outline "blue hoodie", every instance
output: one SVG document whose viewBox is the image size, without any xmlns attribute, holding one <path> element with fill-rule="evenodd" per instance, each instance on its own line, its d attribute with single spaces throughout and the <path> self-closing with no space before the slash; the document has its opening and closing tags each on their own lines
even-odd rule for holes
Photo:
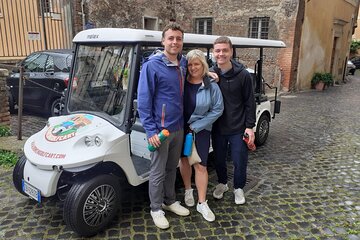
<svg viewBox="0 0 360 240">
<path fill-rule="evenodd" d="M 186 70 L 186 59 L 180 55 L 178 58 L 179 65 L 170 62 L 163 52 L 159 52 L 154 55 L 150 56 L 148 60 L 143 64 L 140 75 L 138 89 L 138 110 L 141 122 L 146 132 L 148 138 L 149 138 L 158 133 L 163 129 L 167 129 L 170 133 L 176 131 L 183 129 L 183 89 Z"/>
</svg>

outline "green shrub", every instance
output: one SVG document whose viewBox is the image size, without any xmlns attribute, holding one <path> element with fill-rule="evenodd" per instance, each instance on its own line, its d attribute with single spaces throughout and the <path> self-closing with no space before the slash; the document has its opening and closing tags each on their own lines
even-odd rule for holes
<svg viewBox="0 0 360 240">
<path fill-rule="evenodd" d="M 9 127 L 8 126 L 0 125 L 0 137 L 9 136 L 11 135 L 11 132 Z"/>
<path fill-rule="evenodd" d="M 360 48 L 360 41 L 354 40 L 352 40 L 350 47 L 350 53 L 356 54 L 358 49 Z"/>
<path fill-rule="evenodd" d="M 315 72 L 311 80 L 311 84 L 314 85 L 315 85 L 320 82 L 322 82 L 326 85 L 328 86 L 332 84 L 333 82 L 333 77 L 331 73 L 325 73 Z"/>
<path fill-rule="evenodd" d="M 18 158 L 17 154 L 10 151 L 4 150 L 0 150 L 0 165 L 6 167 L 13 167 L 16 163 L 17 162 Z"/>
</svg>

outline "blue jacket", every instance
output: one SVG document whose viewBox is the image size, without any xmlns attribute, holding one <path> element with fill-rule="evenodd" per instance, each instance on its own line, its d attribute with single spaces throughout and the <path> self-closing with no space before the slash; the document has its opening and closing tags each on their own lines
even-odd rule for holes
<svg viewBox="0 0 360 240">
<path fill-rule="evenodd" d="M 205 77 L 202 84 L 199 89 L 196 95 L 196 105 L 194 111 L 190 117 L 188 123 L 190 124 L 190 128 L 196 133 L 200 132 L 200 131 L 205 129 L 211 131 L 213 123 L 220 117 L 223 112 L 224 107 L 223 103 L 223 99 L 221 91 L 217 83 L 213 80 L 208 77 Z"/>
<path fill-rule="evenodd" d="M 176 65 L 168 60 L 163 52 L 159 52 L 154 55 L 150 56 L 148 60 L 143 64 L 140 74 L 138 89 L 138 108 L 139 116 L 148 138 L 149 138 L 158 133 L 163 129 L 167 129 L 170 133 L 176 131 L 183 129 L 184 124 L 183 113 L 183 93 L 184 79 L 186 71 L 186 59 L 180 55 L 178 58 L 179 65 Z"/>
</svg>

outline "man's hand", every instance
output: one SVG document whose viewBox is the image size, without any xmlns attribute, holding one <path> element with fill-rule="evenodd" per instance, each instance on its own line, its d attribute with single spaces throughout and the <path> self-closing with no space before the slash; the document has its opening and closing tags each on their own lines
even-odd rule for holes
<svg viewBox="0 0 360 240">
<path fill-rule="evenodd" d="M 217 82 L 219 81 L 219 79 L 218 75 L 214 72 L 210 72 L 207 74 Z"/>
<path fill-rule="evenodd" d="M 252 128 L 246 128 L 245 131 L 246 135 L 247 133 L 249 137 L 249 142 L 250 144 L 254 144 L 255 138 L 254 132 Z"/>
<path fill-rule="evenodd" d="M 157 134 L 154 135 L 148 139 L 149 144 L 157 148 L 160 147 L 161 143 L 161 142 Z"/>
</svg>

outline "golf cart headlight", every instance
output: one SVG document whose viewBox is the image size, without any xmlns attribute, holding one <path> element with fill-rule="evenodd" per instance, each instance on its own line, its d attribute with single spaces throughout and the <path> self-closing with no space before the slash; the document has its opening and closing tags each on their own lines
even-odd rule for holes
<svg viewBox="0 0 360 240">
<path fill-rule="evenodd" d="M 97 147 L 101 146 L 102 142 L 101 138 L 98 136 L 96 136 L 94 140 L 96 146 L 99 146 Z"/>
<path fill-rule="evenodd" d="M 94 145 L 93 138 L 89 136 L 86 136 L 85 139 L 85 145 L 89 147 Z"/>
<path fill-rule="evenodd" d="M 102 139 L 98 136 L 93 137 L 91 136 L 86 136 L 84 141 L 86 146 L 91 147 L 89 146 L 94 146 L 94 145 L 99 147 L 99 145 L 100 147 L 102 143 Z"/>
</svg>

